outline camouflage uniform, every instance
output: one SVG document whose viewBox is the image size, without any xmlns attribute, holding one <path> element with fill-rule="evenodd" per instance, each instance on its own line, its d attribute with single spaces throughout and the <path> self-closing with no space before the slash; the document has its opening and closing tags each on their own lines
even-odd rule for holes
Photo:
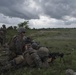
<svg viewBox="0 0 76 75">
<path fill-rule="evenodd" d="M 6 34 L 7 32 L 5 27 L 2 28 L 3 34 L 3 44 L 7 43 L 6 42 Z"/>
<path fill-rule="evenodd" d="M 30 67 L 41 67 L 42 65 L 41 59 L 40 58 L 37 54 L 36 50 L 35 50 L 31 48 L 29 48 L 29 49 L 25 51 L 23 55 L 20 55 L 16 57 L 12 60 L 9 61 L 6 65 L 1 68 L 1 70 L 2 72 L 7 71 L 12 68 L 14 67 L 17 68 L 15 67 L 26 65 Z"/>
<path fill-rule="evenodd" d="M 20 33 L 24 32 L 26 31 L 21 30 L 23 31 L 18 32 L 19 34 L 15 36 L 14 36 L 9 45 L 9 51 L 10 49 L 9 54 L 9 60 L 11 60 L 19 55 L 23 55 L 22 54 L 25 50 L 25 45 L 24 36 L 22 37 Z"/>
<path fill-rule="evenodd" d="M 36 49 L 35 51 L 32 47 L 30 48 L 26 51 L 25 50 L 24 57 L 27 63 L 30 67 L 41 67 L 42 65 L 41 58 L 40 60 L 39 54 L 38 56 Z"/>
<path fill-rule="evenodd" d="M 32 47 L 29 48 L 27 51 L 25 51 L 25 53 L 24 53 L 24 57 L 26 61 L 29 61 L 27 63 L 31 63 L 29 64 L 30 66 L 40 67 L 41 68 L 41 67 L 48 67 L 49 65 L 47 60 L 48 60 L 49 50 L 46 47 L 41 47 L 38 49 L 37 45 L 35 43 L 32 45 Z M 33 47 L 34 45 L 36 45 L 36 47 Z M 32 48 L 33 47 L 33 48 Z M 37 48 L 36 47 L 37 47 Z M 34 49 L 33 48 L 34 48 Z M 36 48 L 36 49 L 35 48 Z M 36 50 L 37 49 L 37 50 Z M 31 61 L 30 61 L 31 60 Z"/>
<path fill-rule="evenodd" d="M 33 66 L 41 68 L 44 67 L 49 67 L 48 61 L 46 60 L 48 60 L 49 50 L 45 47 L 41 47 L 37 50 L 36 50 L 31 47 L 32 48 L 29 48 L 26 52 L 25 50 L 24 57 L 25 59 L 30 66 Z M 30 60 L 31 60 L 31 61 L 30 62 Z"/>
<path fill-rule="evenodd" d="M 40 47 L 39 50 L 36 50 L 31 47 L 29 49 L 24 52 L 24 58 L 29 66 L 34 67 L 40 68 L 44 67 L 48 67 L 49 65 L 47 61 L 48 53 L 49 52 L 47 48 L 43 47 Z"/>
<path fill-rule="evenodd" d="M 3 44 L 3 32 L 4 31 L 0 30 L 0 42 L 2 46 Z"/>
<path fill-rule="evenodd" d="M 1 45 L 5 44 L 6 42 L 6 28 L 4 24 L 3 26 L 0 30 L 0 41 Z"/>
<path fill-rule="evenodd" d="M 7 65 L 6 63 L 5 66 L 3 64 L 3 68 L 1 69 L 5 70 L 10 69 L 13 65 L 13 67 L 17 65 L 22 63 L 24 59 L 22 55 L 24 53 L 25 49 L 25 45 L 24 41 L 25 43 L 24 39 L 24 35 L 25 29 L 23 28 L 19 28 L 18 30 L 18 34 L 15 36 L 13 38 L 9 44 L 9 61 L 7 60 L 6 62 L 8 61 Z"/>
</svg>

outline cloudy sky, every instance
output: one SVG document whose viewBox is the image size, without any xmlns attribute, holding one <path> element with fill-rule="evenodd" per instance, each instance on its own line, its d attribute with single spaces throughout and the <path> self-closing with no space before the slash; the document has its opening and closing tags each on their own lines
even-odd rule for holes
<svg viewBox="0 0 76 75">
<path fill-rule="evenodd" d="M 23 22 L 26 20 L 29 20 L 29 27 L 32 28 L 72 28 L 76 27 L 76 0 L 0 0 L 0 27 L 3 24 L 5 24 L 7 27 L 12 25 L 13 26 L 17 25 L 18 23 Z"/>
</svg>

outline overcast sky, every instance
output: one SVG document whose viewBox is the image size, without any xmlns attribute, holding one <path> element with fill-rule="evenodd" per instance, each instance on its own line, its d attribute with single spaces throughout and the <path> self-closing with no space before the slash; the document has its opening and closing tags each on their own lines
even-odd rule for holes
<svg viewBox="0 0 76 75">
<path fill-rule="evenodd" d="M 12 25 L 13 26 L 17 25 L 18 23 L 23 22 L 26 20 L 29 20 L 29 26 L 32 28 L 73 28 L 75 27 L 76 29 L 76 0 L 0 0 L 0 27 L 3 24 L 5 24 L 7 27 Z"/>
</svg>

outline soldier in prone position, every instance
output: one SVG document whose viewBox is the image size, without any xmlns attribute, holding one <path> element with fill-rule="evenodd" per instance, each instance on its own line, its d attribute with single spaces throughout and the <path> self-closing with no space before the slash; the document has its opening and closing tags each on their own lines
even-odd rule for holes
<svg viewBox="0 0 76 75">
<path fill-rule="evenodd" d="M 22 55 L 18 56 L 12 60 L 8 62 L 5 66 L 3 66 L 1 71 L 5 71 L 10 69 L 11 68 L 16 67 L 20 65 L 28 65 L 30 67 L 35 67 L 39 68 L 48 67 L 49 65 L 47 61 L 47 59 L 49 51 L 46 47 L 41 47 L 37 50 L 33 49 L 30 43 L 28 44 L 27 45 L 27 50 L 25 50 L 25 51 Z"/>
<path fill-rule="evenodd" d="M 33 49 L 31 42 L 26 42 L 25 44 L 25 38 L 27 37 L 24 36 L 25 30 L 24 28 L 19 28 L 18 30 L 18 34 L 13 38 L 9 45 L 10 54 L 9 55 L 9 59 L 8 63 L 4 66 L 2 67 L 2 71 L 8 70 L 8 69 L 19 66 L 20 65 L 27 65 L 31 67 L 39 67 L 40 68 L 49 66 L 48 65 L 47 60 L 48 54 L 49 52 L 47 48 L 43 47 L 37 48 L 38 49 L 37 51 L 34 47 Z"/>
</svg>

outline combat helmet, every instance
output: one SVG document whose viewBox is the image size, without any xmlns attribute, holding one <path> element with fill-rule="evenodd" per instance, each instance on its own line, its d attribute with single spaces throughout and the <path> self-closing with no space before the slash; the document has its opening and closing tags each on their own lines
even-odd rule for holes
<svg viewBox="0 0 76 75">
<path fill-rule="evenodd" d="M 17 29 L 18 34 L 19 33 L 23 33 L 24 32 L 25 34 L 25 28 L 21 27 Z"/>
<path fill-rule="evenodd" d="M 34 49 L 38 49 L 38 44 L 35 42 L 32 43 L 32 48 Z"/>
<path fill-rule="evenodd" d="M 49 53 L 49 50 L 45 47 L 40 47 L 38 51 L 37 52 L 40 57 L 41 58 L 48 57 Z"/>
</svg>

